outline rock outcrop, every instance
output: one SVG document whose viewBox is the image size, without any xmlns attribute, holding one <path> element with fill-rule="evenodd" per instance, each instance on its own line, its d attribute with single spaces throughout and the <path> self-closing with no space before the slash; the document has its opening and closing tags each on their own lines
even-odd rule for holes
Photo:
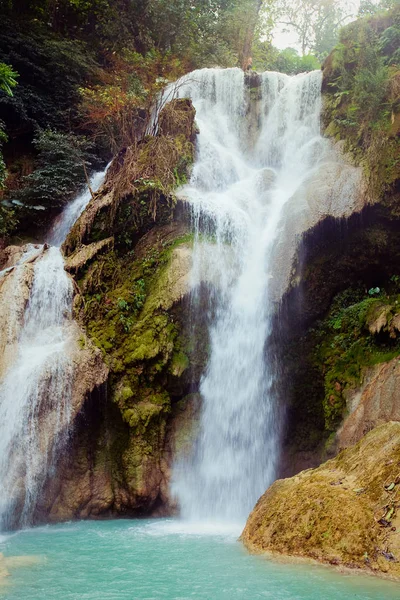
<svg viewBox="0 0 400 600">
<path fill-rule="evenodd" d="M 316 469 L 304 471 L 289 479 L 276 481 L 259 500 L 249 518 L 241 538 L 248 549 L 254 552 L 269 552 L 283 555 L 307 557 L 331 564 L 367 570 L 379 574 L 400 577 L 400 498 L 400 422 L 390 422 L 371 431 L 354 446 L 343 451 L 335 458 L 323 464 Z"/>
<path fill-rule="evenodd" d="M 337 207 L 325 188 L 324 174 L 309 190 L 326 196 L 317 200 L 314 208 L 332 206 L 301 237 L 291 275 L 291 284 L 280 305 L 273 328 L 276 333 L 276 353 L 280 367 L 280 400 L 286 407 L 287 419 L 280 475 L 293 475 L 301 468 L 314 467 L 340 449 L 356 442 L 374 426 L 399 418 L 400 399 L 395 388 L 397 358 L 400 354 L 400 339 L 398 331 L 400 291 L 398 274 L 400 259 L 399 212 L 400 153 L 398 83 L 400 74 L 394 46 L 388 43 L 391 34 L 398 26 L 399 6 L 391 10 L 358 20 L 346 26 L 341 33 L 341 42 L 323 64 L 323 125 L 326 137 L 330 137 L 338 154 L 346 161 L 349 179 L 354 166 L 364 173 L 357 186 L 359 196 L 353 210 L 340 212 L 348 203 L 347 175 L 341 181 L 342 195 Z M 335 173 L 335 167 L 328 165 L 327 180 Z M 366 93 L 366 79 L 372 84 Z"/>
<path fill-rule="evenodd" d="M 400 358 L 395 358 L 391 361 L 381 363 L 366 370 L 363 377 L 363 384 L 358 388 L 349 390 L 345 395 L 348 414 L 337 433 L 336 440 L 338 448 L 346 448 L 356 443 L 369 431 L 378 426 L 389 421 L 400 421 Z"/>
<path fill-rule="evenodd" d="M 43 465 L 50 464 L 54 448 L 64 453 L 65 449 L 64 442 L 74 428 L 75 420 L 80 413 L 85 402 L 96 389 L 100 389 L 107 380 L 109 370 L 103 361 L 102 353 L 87 337 L 81 326 L 66 315 L 63 327 L 63 350 L 65 361 L 58 368 L 60 373 L 65 373 L 63 384 L 56 392 L 51 388 L 54 374 L 49 363 L 46 364 L 37 383 L 38 402 L 35 417 L 35 428 L 37 432 L 38 446 L 43 457 Z M 9 378 L 18 377 L 18 368 L 15 374 L 13 369 L 20 359 L 21 346 L 26 318 L 26 308 L 29 301 L 40 262 L 46 258 L 49 247 L 28 245 L 17 250 L 13 247 L 5 249 L 3 253 L 7 260 L 4 264 L 5 269 L 0 273 L 0 307 L 3 327 L 0 336 L 0 379 L 8 385 Z M 18 522 L 26 495 L 24 477 L 27 470 L 26 456 L 18 443 L 13 453 L 12 465 L 7 465 L 13 477 L 11 498 L 15 509 L 8 525 L 13 528 Z M 46 472 L 45 467 L 35 480 L 38 487 L 35 492 L 45 483 Z M 21 413 L 20 420 L 26 417 Z M 43 398 L 47 392 L 48 398 Z M 41 348 L 35 350 L 40 353 Z"/>
<path fill-rule="evenodd" d="M 194 110 L 189 100 L 175 100 L 161 111 L 158 133 L 123 151 L 111 166 L 105 183 L 89 204 L 65 242 L 66 268 L 75 279 L 74 316 L 88 336 L 81 339 L 81 351 L 93 344 L 109 372 L 106 386 L 93 386 L 92 393 L 86 395 L 76 417 L 67 455 L 60 457 L 56 477 L 48 481 L 36 514 L 36 521 L 57 521 L 78 518 L 125 515 L 166 514 L 175 510 L 175 501 L 170 497 L 169 486 L 172 462 L 186 448 L 184 439 L 195 435 L 199 401 L 196 392 L 207 346 L 207 338 L 201 323 L 191 324 L 200 334 L 195 342 L 187 325 L 192 261 L 192 241 L 185 204 L 174 196 L 174 187 L 186 179 L 193 156 Z M 81 372 L 89 374 L 94 368 L 83 365 Z"/>
<path fill-rule="evenodd" d="M 19 336 L 22 328 L 25 311 L 33 280 L 34 264 L 44 251 L 43 246 L 29 244 L 25 246 L 9 246 L 0 253 L 0 264 L 2 268 L 0 272 L 0 312 L 2 316 L 2 326 L 0 334 L 0 379 L 2 379 L 5 373 L 15 358 Z"/>
<path fill-rule="evenodd" d="M 87 321 L 89 334 L 102 351 L 97 350 L 109 365 L 110 377 L 107 387 L 87 397 L 75 425 L 70 446 L 70 455 L 61 458 L 58 467 L 58 476 L 50 482 L 44 496 L 45 500 L 38 509 L 38 521 L 44 514 L 50 521 L 124 514 L 137 515 L 168 511 L 174 504 L 169 495 L 168 488 L 171 464 L 181 445 L 175 441 L 181 435 L 174 422 L 182 422 L 193 414 L 191 399 L 184 396 L 190 389 L 191 374 L 190 357 L 185 348 L 187 342 L 181 315 L 182 307 L 189 292 L 189 275 L 191 267 L 191 249 L 186 237 L 175 237 L 182 229 L 171 225 L 153 229 L 148 235 L 151 241 L 143 239 L 137 250 L 138 259 L 129 265 L 115 290 L 111 286 L 104 300 L 106 310 L 97 312 Z M 136 270 L 149 260 L 148 250 L 154 258 L 157 249 L 168 254 L 149 270 L 150 278 L 143 279 L 143 271 Z M 134 283 L 138 281 L 135 310 L 131 308 L 132 298 L 125 294 L 136 289 Z M 82 364 L 82 372 L 84 379 L 93 370 Z M 81 279 L 81 287 L 85 289 L 85 279 Z M 130 279 L 132 271 L 138 279 Z M 109 260 L 110 256 L 103 255 L 103 260 Z M 115 311 L 114 304 L 120 307 Z"/>
</svg>

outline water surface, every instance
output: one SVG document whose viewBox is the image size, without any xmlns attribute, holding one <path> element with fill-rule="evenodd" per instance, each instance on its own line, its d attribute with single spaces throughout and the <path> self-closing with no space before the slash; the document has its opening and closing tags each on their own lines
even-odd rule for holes
<svg viewBox="0 0 400 600">
<path fill-rule="evenodd" d="M 7 555 L 39 555 L 43 558 L 37 565 L 14 569 L 6 587 L 0 588 L 0 600 L 255 600 L 259 599 L 284 600 L 399 600 L 399 585 L 370 577 L 357 575 L 343 575 L 330 568 L 310 565 L 291 565 L 272 562 L 262 557 L 249 555 L 237 540 L 237 530 L 226 528 L 215 531 L 213 527 L 184 525 L 178 521 L 165 520 L 153 521 L 121 521 L 82 522 L 24 530 L 1 540 L 0 550 Z"/>
</svg>

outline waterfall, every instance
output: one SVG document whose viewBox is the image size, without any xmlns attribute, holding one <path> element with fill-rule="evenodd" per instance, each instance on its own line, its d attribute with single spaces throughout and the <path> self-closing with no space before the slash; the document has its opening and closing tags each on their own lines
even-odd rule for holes
<svg viewBox="0 0 400 600">
<path fill-rule="evenodd" d="M 67 440 L 71 409 L 71 386 L 73 378 L 73 361 L 69 351 L 74 342 L 71 331 L 73 289 L 71 281 L 64 269 L 64 261 L 59 248 L 74 223 L 91 199 L 90 190 L 85 190 L 65 209 L 49 234 L 50 242 L 55 246 L 36 248 L 40 256 L 34 263 L 33 281 L 18 342 L 16 357 L 0 385 L 0 530 L 15 525 L 23 526 L 30 525 L 41 489 L 46 479 L 53 474 L 56 457 Z M 91 187 L 96 190 L 102 183 L 105 172 L 94 174 L 91 180 Z M 28 250 L 17 269 L 23 269 L 27 259 L 33 254 Z"/>
<path fill-rule="evenodd" d="M 321 168 L 335 161 L 331 144 L 320 135 L 321 88 L 322 74 L 318 71 L 291 77 L 270 71 L 258 77 L 258 89 L 249 90 L 249 82 L 243 72 L 237 69 L 207 69 L 193 72 L 179 83 L 179 96 L 190 96 L 196 109 L 196 119 L 199 129 L 196 160 L 190 182 L 181 192 L 192 208 L 195 231 L 193 279 L 194 296 L 199 288 L 203 261 L 211 262 L 218 286 L 211 291 L 212 316 L 209 324 L 210 347 L 209 361 L 201 380 L 200 389 L 203 404 L 199 435 L 192 456 L 179 461 L 174 470 L 173 491 L 178 499 L 183 517 L 194 520 L 225 520 L 243 522 L 259 497 L 274 479 L 277 465 L 281 424 L 274 398 L 274 366 L 268 343 L 275 300 L 279 295 L 278 284 L 285 272 L 289 273 L 293 254 L 285 248 L 285 231 L 295 231 L 299 223 L 309 224 L 308 187 Z M 255 134 L 250 123 L 256 119 Z M 204 238 L 209 240 L 205 251 Z"/>
</svg>

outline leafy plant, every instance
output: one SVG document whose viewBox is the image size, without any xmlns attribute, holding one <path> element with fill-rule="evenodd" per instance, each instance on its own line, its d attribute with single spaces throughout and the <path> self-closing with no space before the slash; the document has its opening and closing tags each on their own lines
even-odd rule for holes
<svg viewBox="0 0 400 600">
<path fill-rule="evenodd" d="M 132 304 L 135 314 L 136 314 L 141 310 L 144 305 L 146 299 L 145 282 L 142 278 L 135 281 L 133 287 L 132 291 L 133 295 Z"/>
<path fill-rule="evenodd" d="M 81 186 L 85 184 L 85 167 L 89 168 L 97 162 L 92 153 L 92 144 L 85 138 L 59 132 L 51 129 L 39 131 L 34 140 L 35 149 L 39 152 L 34 172 L 24 178 L 25 186 L 17 194 L 17 198 L 28 205 L 41 205 L 45 208 L 60 208 L 69 201 Z"/>
<path fill-rule="evenodd" d="M 13 91 L 11 90 L 17 86 L 17 79 L 20 75 L 15 71 L 13 70 L 11 66 L 0 62 L 0 89 L 4 92 L 9 96 L 13 96 Z"/>
<path fill-rule="evenodd" d="M 368 290 L 368 295 L 371 296 L 376 296 L 380 294 L 381 293 L 381 289 L 379 287 L 375 287 Z"/>
</svg>

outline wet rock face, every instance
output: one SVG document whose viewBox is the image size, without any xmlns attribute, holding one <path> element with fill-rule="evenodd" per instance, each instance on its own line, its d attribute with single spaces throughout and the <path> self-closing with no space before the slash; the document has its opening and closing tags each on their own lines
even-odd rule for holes
<svg viewBox="0 0 400 600">
<path fill-rule="evenodd" d="M 194 413 L 191 397 L 185 398 L 196 380 L 195 363 L 191 365 L 191 354 L 186 348 L 188 341 L 184 325 L 188 317 L 189 276 L 192 259 L 185 226 L 171 224 L 154 228 L 141 240 L 136 249 L 136 262 L 117 257 L 112 249 L 94 258 L 89 251 L 87 265 L 80 265 L 80 290 L 85 296 L 76 296 L 77 317 L 86 326 L 98 349 L 85 337 L 80 339 L 80 357 L 74 376 L 74 394 L 81 399 L 74 421 L 68 454 L 59 458 L 56 476 L 47 482 L 45 493 L 36 513 L 37 522 L 60 521 L 76 518 L 94 518 L 103 516 L 165 514 L 175 510 L 175 505 L 170 496 L 169 486 L 172 464 L 181 447 L 180 438 L 190 426 Z M 112 260 L 116 268 L 124 268 L 122 277 L 115 282 L 102 280 L 102 285 L 108 286 L 101 305 L 95 313 L 85 313 L 85 307 L 97 290 L 88 289 L 95 268 L 103 269 L 102 262 Z M 89 393 L 83 394 L 96 370 L 98 359 L 103 366 L 105 377 L 92 383 Z M 97 352 L 85 357 L 88 345 Z"/>
<path fill-rule="evenodd" d="M 137 467 L 140 471 L 140 479 L 136 473 L 129 453 L 124 460 L 123 451 L 130 446 L 130 431 L 117 408 L 107 401 L 106 389 L 104 387 L 94 391 L 76 420 L 69 452 L 59 460 L 56 477 L 49 480 L 36 513 L 36 522 L 58 522 L 72 519 L 154 515 L 161 516 L 173 514 L 177 511 L 176 502 L 169 489 L 173 463 L 191 451 L 196 434 L 199 420 L 200 400 L 198 394 L 191 394 L 173 406 L 169 421 L 159 424 L 158 446 L 154 446 L 153 453 L 144 460 L 140 455 L 141 440 L 137 439 Z"/>
<path fill-rule="evenodd" d="M 359 441 L 367 432 L 380 425 L 389 421 L 400 421 L 400 361 L 398 357 L 386 363 L 382 363 L 371 368 L 365 373 L 362 386 L 354 390 L 349 390 L 345 397 L 349 414 L 338 431 L 336 441 L 338 448 L 345 448 Z"/>
<path fill-rule="evenodd" d="M 156 223 L 159 225 L 171 222 L 176 204 L 175 189 L 187 180 L 194 156 L 194 144 L 197 132 L 195 124 L 195 109 L 189 99 L 176 99 L 164 105 L 159 116 L 159 127 L 154 136 L 146 136 L 132 146 L 123 149 L 115 158 L 108 169 L 105 182 L 72 228 L 63 245 L 64 254 L 69 257 L 80 252 L 83 246 L 92 249 L 88 251 L 93 255 L 93 244 L 113 237 L 116 247 L 122 252 L 131 250 Z M 83 258 L 81 253 L 79 258 L 72 259 L 81 262 Z"/>
<path fill-rule="evenodd" d="M 397 217 L 383 205 L 377 204 L 346 220 L 326 219 L 304 235 L 300 245 L 291 285 L 277 311 L 272 329 L 276 334 L 274 343 L 279 367 L 279 382 L 280 400 L 286 408 L 286 427 L 280 475 L 290 476 L 302 469 L 316 466 L 343 447 L 358 441 L 362 435 L 377 425 L 397 418 L 400 401 L 397 392 L 383 392 L 386 400 L 376 400 L 380 389 L 385 390 L 385 377 L 389 377 L 387 390 L 392 380 L 392 368 L 383 369 L 383 364 L 400 354 L 397 324 L 398 301 L 397 274 L 400 257 L 400 241 Z M 353 416 L 356 405 L 352 398 L 365 398 L 368 393 L 370 398 L 365 406 L 363 400 Z M 344 425 L 343 436 L 336 440 L 335 433 L 347 417 L 348 425 Z M 378 295 L 374 295 L 377 287 L 381 290 Z"/>
<path fill-rule="evenodd" d="M 335 458 L 325 463 L 316 469 L 304 471 L 292 478 L 276 481 L 259 500 L 248 520 L 241 539 L 250 551 L 279 553 L 284 555 L 309 557 L 327 563 L 369 570 L 379 574 L 389 574 L 396 577 L 400 577 L 400 541 L 398 530 L 400 519 L 397 496 L 400 489 L 400 423 L 390 422 L 370 432 L 357 445 L 343 451 Z"/>
<path fill-rule="evenodd" d="M 18 266 L 4 274 L 0 279 L 0 307 L 2 318 L 2 326 L 0 336 L 0 376 L 3 377 L 5 373 L 12 363 L 16 355 L 19 335 L 22 328 L 26 305 L 28 301 L 33 280 L 33 264 Z"/>
</svg>

